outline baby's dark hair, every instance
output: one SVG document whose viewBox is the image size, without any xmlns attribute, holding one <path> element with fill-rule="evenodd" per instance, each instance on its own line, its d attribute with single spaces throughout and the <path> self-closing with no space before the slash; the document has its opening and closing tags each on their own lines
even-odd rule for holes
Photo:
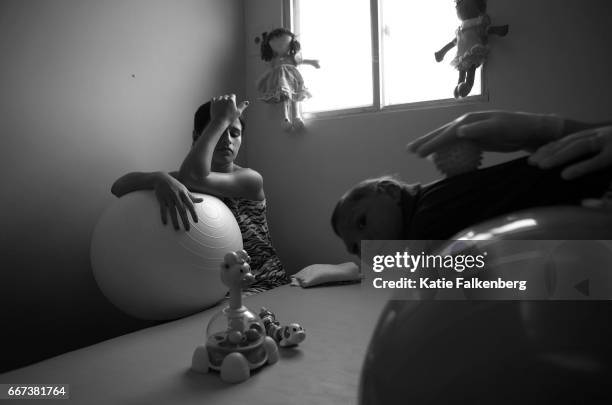
<svg viewBox="0 0 612 405">
<path fill-rule="evenodd" d="M 211 105 L 210 101 L 199 107 L 194 115 L 194 125 L 192 139 L 194 143 L 199 137 L 211 120 L 211 115 L 210 111 Z M 243 133 L 245 129 L 245 123 L 242 117 L 239 118 L 242 128 Z"/>
<path fill-rule="evenodd" d="M 410 192 L 413 188 L 413 186 L 408 185 L 393 176 L 389 175 L 375 178 L 367 179 L 357 184 L 343 195 L 335 206 L 331 219 L 331 224 L 335 234 L 339 236 L 338 226 L 341 210 L 345 207 L 348 202 L 356 202 L 373 193 L 384 189 L 390 184 L 398 186 L 403 190 L 407 190 Z"/>
<path fill-rule="evenodd" d="M 261 54 L 261 58 L 265 61 L 271 61 L 275 55 L 269 43 L 271 39 L 287 35 L 291 37 L 291 42 L 289 48 L 289 54 L 293 56 L 299 52 L 301 48 L 299 41 L 297 41 L 296 36 L 292 32 L 287 29 L 283 28 L 278 28 L 268 33 L 266 32 L 262 33 Z"/>
</svg>

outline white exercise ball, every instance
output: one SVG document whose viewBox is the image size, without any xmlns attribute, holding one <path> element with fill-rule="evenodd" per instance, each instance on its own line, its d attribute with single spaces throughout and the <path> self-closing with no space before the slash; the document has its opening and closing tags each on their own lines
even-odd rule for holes
<svg viewBox="0 0 612 405">
<path fill-rule="evenodd" d="M 243 245 L 240 229 L 231 211 L 220 199 L 208 195 L 197 194 L 203 201 L 195 204 L 198 222 L 194 223 L 189 214 L 191 229 L 186 232 L 181 224 L 181 230 L 175 230 L 169 216 L 167 225 L 163 225 L 160 214 L 160 205 L 152 191 L 136 191 L 128 194 L 114 201 L 101 217 L 94 230 L 91 245 L 91 262 L 94 276 L 101 291 L 114 305 L 128 314 L 141 319 L 159 320 L 174 319 L 212 306 L 224 297 L 227 289 L 220 280 L 220 266 L 226 253 L 242 249 Z"/>
</svg>

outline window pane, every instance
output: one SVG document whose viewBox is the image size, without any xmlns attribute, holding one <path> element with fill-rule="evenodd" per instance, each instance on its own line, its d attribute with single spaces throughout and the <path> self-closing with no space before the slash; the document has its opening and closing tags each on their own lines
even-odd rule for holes
<svg viewBox="0 0 612 405">
<path fill-rule="evenodd" d="M 382 44 L 383 98 L 385 105 L 398 104 L 453 98 L 453 92 L 458 80 L 459 72 L 449 64 L 455 56 L 455 48 L 448 52 L 440 64 L 435 61 L 434 54 L 455 37 L 455 32 L 460 23 L 455 11 L 454 2 L 447 0 L 381 0 L 382 10 Z M 476 73 L 476 79 L 471 95 L 481 95 L 480 67 Z"/>
<path fill-rule="evenodd" d="M 304 112 L 328 111 L 373 105 L 373 95 L 370 0 L 303 0 L 295 2 L 298 34 L 298 38 L 302 46 L 303 57 L 307 59 L 320 59 L 321 69 L 316 69 L 307 65 L 299 66 L 305 82 L 313 97 L 301 104 Z"/>
</svg>

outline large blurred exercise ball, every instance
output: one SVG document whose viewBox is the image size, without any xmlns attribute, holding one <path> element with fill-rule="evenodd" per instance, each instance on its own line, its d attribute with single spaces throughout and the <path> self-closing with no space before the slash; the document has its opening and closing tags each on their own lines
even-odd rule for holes
<svg viewBox="0 0 612 405">
<path fill-rule="evenodd" d="M 128 194 L 114 201 L 101 217 L 94 230 L 91 245 L 91 262 L 95 278 L 103 294 L 117 307 L 128 314 L 141 319 L 159 320 L 174 319 L 210 307 L 223 298 L 227 290 L 221 282 L 219 270 L 225 254 L 243 248 L 240 229 L 231 211 L 220 199 L 208 195 L 194 194 L 204 200 L 195 204 L 198 222 L 194 223 L 190 216 L 191 229 L 187 233 L 181 225 L 181 230 L 175 230 L 169 216 L 167 225 L 163 225 L 160 214 L 160 205 L 152 191 L 136 191 Z"/>
<path fill-rule="evenodd" d="M 359 391 L 359 404 L 366 405 L 475 403 L 492 404 L 547 403 L 563 404 L 576 403 L 612 403 L 612 391 L 608 389 L 612 371 L 612 302 L 608 301 L 442 301 L 405 301 L 391 299 L 385 306 L 373 333 L 363 366 Z M 455 238 L 501 240 L 535 240 L 612 239 L 612 211 L 577 208 L 543 208 L 523 212 L 488 221 L 459 234 Z M 587 249 L 579 248 L 606 261 L 608 269 L 612 272 L 612 259 L 597 243 Z M 491 252 L 487 261 L 503 261 L 516 252 L 504 250 L 505 244 L 497 244 L 501 247 Z M 567 255 L 556 256 L 557 270 L 571 262 Z M 544 259 L 534 265 L 547 264 Z"/>
</svg>

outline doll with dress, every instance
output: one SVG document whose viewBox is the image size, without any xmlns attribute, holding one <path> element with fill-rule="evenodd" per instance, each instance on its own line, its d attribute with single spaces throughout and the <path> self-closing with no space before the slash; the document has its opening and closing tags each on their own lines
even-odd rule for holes
<svg viewBox="0 0 612 405">
<path fill-rule="evenodd" d="M 451 63 L 459 72 L 459 80 L 454 92 L 455 98 L 462 98 L 469 95 L 473 87 L 476 69 L 484 63 L 489 52 L 488 41 L 488 35 L 507 36 L 509 25 L 499 26 L 492 26 L 490 18 L 486 13 L 487 5 L 486 0 L 455 0 L 457 14 L 462 22 L 456 33 L 456 37 L 435 54 L 436 61 L 441 62 L 448 51 L 457 45 L 457 55 Z"/>
<path fill-rule="evenodd" d="M 269 68 L 257 81 L 256 86 L 261 95 L 260 99 L 267 103 L 282 103 L 284 117 L 282 126 L 286 129 L 301 129 L 305 126 L 301 115 L 300 102 L 312 96 L 304 84 L 303 78 L 296 66 L 306 64 L 320 69 L 319 60 L 302 59 L 300 51 L 301 46 L 292 32 L 284 28 L 279 28 L 262 35 L 261 52 L 261 58 L 269 64 Z"/>
</svg>

